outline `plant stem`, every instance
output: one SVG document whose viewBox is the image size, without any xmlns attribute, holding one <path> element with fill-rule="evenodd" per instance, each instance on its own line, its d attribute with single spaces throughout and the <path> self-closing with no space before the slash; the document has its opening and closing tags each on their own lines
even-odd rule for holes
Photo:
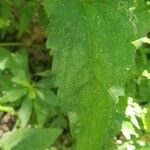
<svg viewBox="0 0 150 150">
<path fill-rule="evenodd" d="M 11 114 L 14 115 L 16 114 L 15 110 L 11 107 L 5 106 L 0 105 L 0 111 L 2 112 L 6 112 Z"/>
<path fill-rule="evenodd" d="M 20 46 L 27 47 L 32 45 L 25 43 L 17 43 L 19 42 L 15 43 L 9 43 L 5 42 L 7 43 L 0 43 L 0 46 L 3 47 L 7 47 Z"/>
</svg>

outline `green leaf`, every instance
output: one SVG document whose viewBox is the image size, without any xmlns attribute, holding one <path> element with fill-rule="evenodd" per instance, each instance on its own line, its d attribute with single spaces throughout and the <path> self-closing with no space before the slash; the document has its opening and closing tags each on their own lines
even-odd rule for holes
<svg viewBox="0 0 150 150">
<path fill-rule="evenodd" d="M 136 132 L 134 127 L 132 123 L 127 121 L 124 121 L 122 124 L 122 132 L 125 137 L 127 140 L 131 140 L 131 136 L 133 135 L 138 136 L 138 134 Z"/>
<path fill-rule="evenodd" d="M 12 75 L 8 72 L 7 71 L 4 71 L 0 72 L 0 91 L 2 92 L 6 91 L 10 91 L 10 90 L 14 89 L 14 85 L 12 84 L 11 79 Z"/>
<path fill-rule="evenodd" d="M 53 77 L 53 75 L 51 71 L 50 70 L 46 70 L 41 72 L 36 73 L 36 75 L 43 77 Z"/>
<path fill-rule="evenodd" d="M 36 7 L 35 8 L 36 4 L 35 6 L 35 1 L 33 2 L 32 0 L 31 2 L 27 2 L 27 4 L 23 5 L 21 9 L 21 15 L 20 22 L 19 35 L 21 35 L 23 33 L 28 31 L 28 28 L 31 22 L 34 12 Z"/>
<path fill-rule="evenodd" d="M 40 80 L 40 81 L 36 83 L 36 86 L 40 88 L 56 88 L 57 86 L 56 87 L 56 82 L 54 78 L 50 78 L 46 77 L 48 78 L 44 78 Z"/>
<path fill-rule="evenodd" d="M 26 79 L 27 78 L 23 79 L 23 78 L 19 76 L 18 78 L 18 76 L 14 76 L 11 80 L 12 82 L 20 85 L 24 87 L 28 87 L 28 89 L 31 85 L 30 80 Z"/>
<path fill-rule="evenodd" d="M 76 141 L 76 150 L 100 150 L 109 149 L 108 143 L 113 138 L 113 132 L 110 131 L 110 126 L 114 125 L 116 106 L 119 100 L 119 96 L 124 95 L 124 88 L 128 75 L 128 71 L 133 67 L 135 56 L 135 52 L 134 48 L 131 44 L 131 41 L 135 40 L 134 26 L 132 22 L 130 21 L 132 13 L 129 9 L 132 1 L 128 0 L 121 1 L 117 0 L 112 1 L 108 0 L 76 0 L 72 1 L 68 0 L 45 0 L 45 6 L 48 14 L 51 18 L 48 30 L 48 35 L 47 48 L 51 48 L 54 57 L 53 64 L 53 72 L 57 75 L 58 85 L 58 97 L 61 98 L 64 109 L 67 110 L 70 119 L 71 129 L 72 133 Z"/>
<path fill-rule="evenodd" d="M 21 127 L 24 128 L 27 124 L 31 116 L 33 105 L 33 101 L 31 99 L 25 98 L 22 103 L 20 108 L 18 112 L 18 116 L 21 122 Z"/>
<path fill-rule="evenodd" d="M 1 98 L 0 96 L 0 103 L 4 103 L 17 101 L 19 99 L 24 96 L 27 92 L 27 90 L 23 88 L 18 88 L 20 89 L 15 89 L 10 91 L 6 91 L 6 95 L 5 93 Z"/>
<path fill-rule="evenodd" d="M 36 92 L 36 90 L 32 85 L 27 88 L 29 88 L 28 97 L 31 99 L 35 99 L 37 97 Z"/>
<path fill-rule="evenodd" d="M 16 77 L 12 78 L 12 82 L 13 82 L 22 86 L 28 89 L 28 95 L 29 99 L 35 99 L 36 97 L 36 90 L 32 83 L 30 83 L 31 81 L 30 80 L 26 78 L 26 76 L 24 76 L 24 77 L 19 75 L 20 76 L 14 76 Z"/>
<path fill-rule="evenodd" d="M 21 50 L 21 51 L 14 53 L 11 54 L 11 58 L 9 63 L 9 67 L 14 75 L 20 79 L 25 79 L 23 80 L 27 79 L 29 69 L 28 71 L 28 61 L 27 54 L 25 50 Z"/>
<path fill-rule="evenodd" d="M 37 94 L 41 100 L 50 106 L 59 106 L 59 102 L 57 97 L 54 93 L 54 92 L 49 89 L 44 89 L 40 88 L 39 90 L 36 90 Z"/>
<path fill-rule="evenodd" d="M 4 18 L 10 18 L 11 16 L 11 2 L 9 1 L 4 0 L 1 4 L 0 2 L 0 6 L 2 14 Z"/>
<path fill-rule="evenodd" d="M 61 131 L 62 130 L 56 129 L 36 129 L 30 128 L 32 129 L 27 128 L 25 129 L 23 129 L 15 130 L 11 132 L 6 133 L 4 137 L 1 139 L 0 143 L 0 147 L 4 150 L 38 150 L 43 150 L 47 148 L 51 145 L 52 145 L 56 138 L 60 135 Z"/>
<path fill-rule="evenodd" d="M 142 117 L 142 121 L 144 125 L 144 128 L 146 132 L 150 132 L 150 106 L 148 106 L 143 109 Z"/>
<path fill-rule="evenodd" d="M 44 8 L 45 7 L 40 7 L 39 11 L 39 15 L 40 21 L 41 24 L 44 29 L 46 28 L 49 22 L 46 12 Z"/>
<path fill-rule="evenodd" d="M 139 1 L 135 1 L 135 8 L 134 13 L 137 15 L 135 16 L 137 19 L 137 24 L 136 22 L 138 37 L 140 38 L 144 36 L 146 36 L 146 35 L 150 30 L 149 28 L 150 24 L 150 19 L 148 19 L 150 16 L 150 12 L 149 14 L 150 10 L 150 6 L 148 5 L 148 1 L 150 0 L 137 0 Z"/>
<path fill-rule="evenodd" d="M 19 0 L 13 0 L 13 3 L 16 7 L 21 8 L 19 7 L 23 8 L 21 7 L 23 4 L 23 2 Z"/>
<path fill-rule="evenodd" d="M 4 70 L 7 66 L 8 61 L 10 56 L 10 54 L 7 49 L 1 48 L 0 46 L 0 70 Z"/>
<path fill-rule="evenodd" d="M 48 106 L 42 101 L 38 98 L 34 100 L 34 107 L 36 115 L 36 117 L 38 124 L 39 127 L 43 127 L 43 126 L 47 120 L 49 113 L 49 106 Z"/>
</svg>

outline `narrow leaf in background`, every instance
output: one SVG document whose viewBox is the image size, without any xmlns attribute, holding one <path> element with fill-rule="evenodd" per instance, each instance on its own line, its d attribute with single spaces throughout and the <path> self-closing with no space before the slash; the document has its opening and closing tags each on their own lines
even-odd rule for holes
<svg viewBox="0 0 150 150">
<path fill-rule="evenodd" d="M 33 105 L 33 100 L 32 100 L 27 97 L 23 100 L 23 101 L 21 106 L 18 112 L 18 116 L 20 120 L 21 124 L 22 129 L 23 128 L 26 127 L 27 124 L 31 116 Z"/>
<path fill-rule="evenodd" d="M 2 148 L 4 150 L 38 150 L 43 150 L 47 148 L 52 145 L 56 138 L 60 135 L 61 131 L 62 130 L 56 129 L 39 129 L 25 128 L 27 129 L 23 129 L 15 130 L 11 132 L 9 132 L 1 139 L 0 144 L 0 148 Z"/>
</svg>

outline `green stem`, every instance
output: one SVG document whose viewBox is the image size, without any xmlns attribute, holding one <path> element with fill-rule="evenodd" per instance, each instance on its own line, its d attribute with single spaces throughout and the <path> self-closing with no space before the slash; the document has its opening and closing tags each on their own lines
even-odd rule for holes
<svg viewBox="0 0 150 150">
<path fill-rule="evenodd" d="M 14 115 L 16 114 L 15 110 L 11 107 L 5 106 L 0 105 L 0 112 L 6 112 L 11 114 Z"/>
<path fill-rule="evenodd" d="M 20 43 L 16 42 L 18 43 L 0 43 L 0 46 L 3 47 L 7 47 L 20 46 L 27 47 L 32 45 L 25 43 Z"/>
</svg>

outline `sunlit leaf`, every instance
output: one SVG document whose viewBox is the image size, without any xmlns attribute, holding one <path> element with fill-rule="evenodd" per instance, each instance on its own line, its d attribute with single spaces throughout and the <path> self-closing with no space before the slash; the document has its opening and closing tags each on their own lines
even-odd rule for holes
<svg viewBox="0 0 150 150">
<path fill-rule="evenodd" d="M 149 107 L 145 107 L 143 110 L 142 119 L 144 126 L 145 131 L 150 132 L 150 107 L 148 106 Z"/>
<path fill-rule="evenodd" d="M 5 92 L 7 93 L 5 94 L 1 97 L 0 98 L 0 103 L 14 102 L 15 101 L 19 99 L 24 96 L 27 92 L 27 90 L 23 88 L 22 89 L 20 88 L 21 89 L 16 89 L 9 91 Z"/>
<path fill-rule="evenodd" d="M 10 56 L 10 54 L 7 49 L 1 48 L 0 46 L 0 70 L 4 70 L 7 66 L 8 61 Z"/>
</svg>

